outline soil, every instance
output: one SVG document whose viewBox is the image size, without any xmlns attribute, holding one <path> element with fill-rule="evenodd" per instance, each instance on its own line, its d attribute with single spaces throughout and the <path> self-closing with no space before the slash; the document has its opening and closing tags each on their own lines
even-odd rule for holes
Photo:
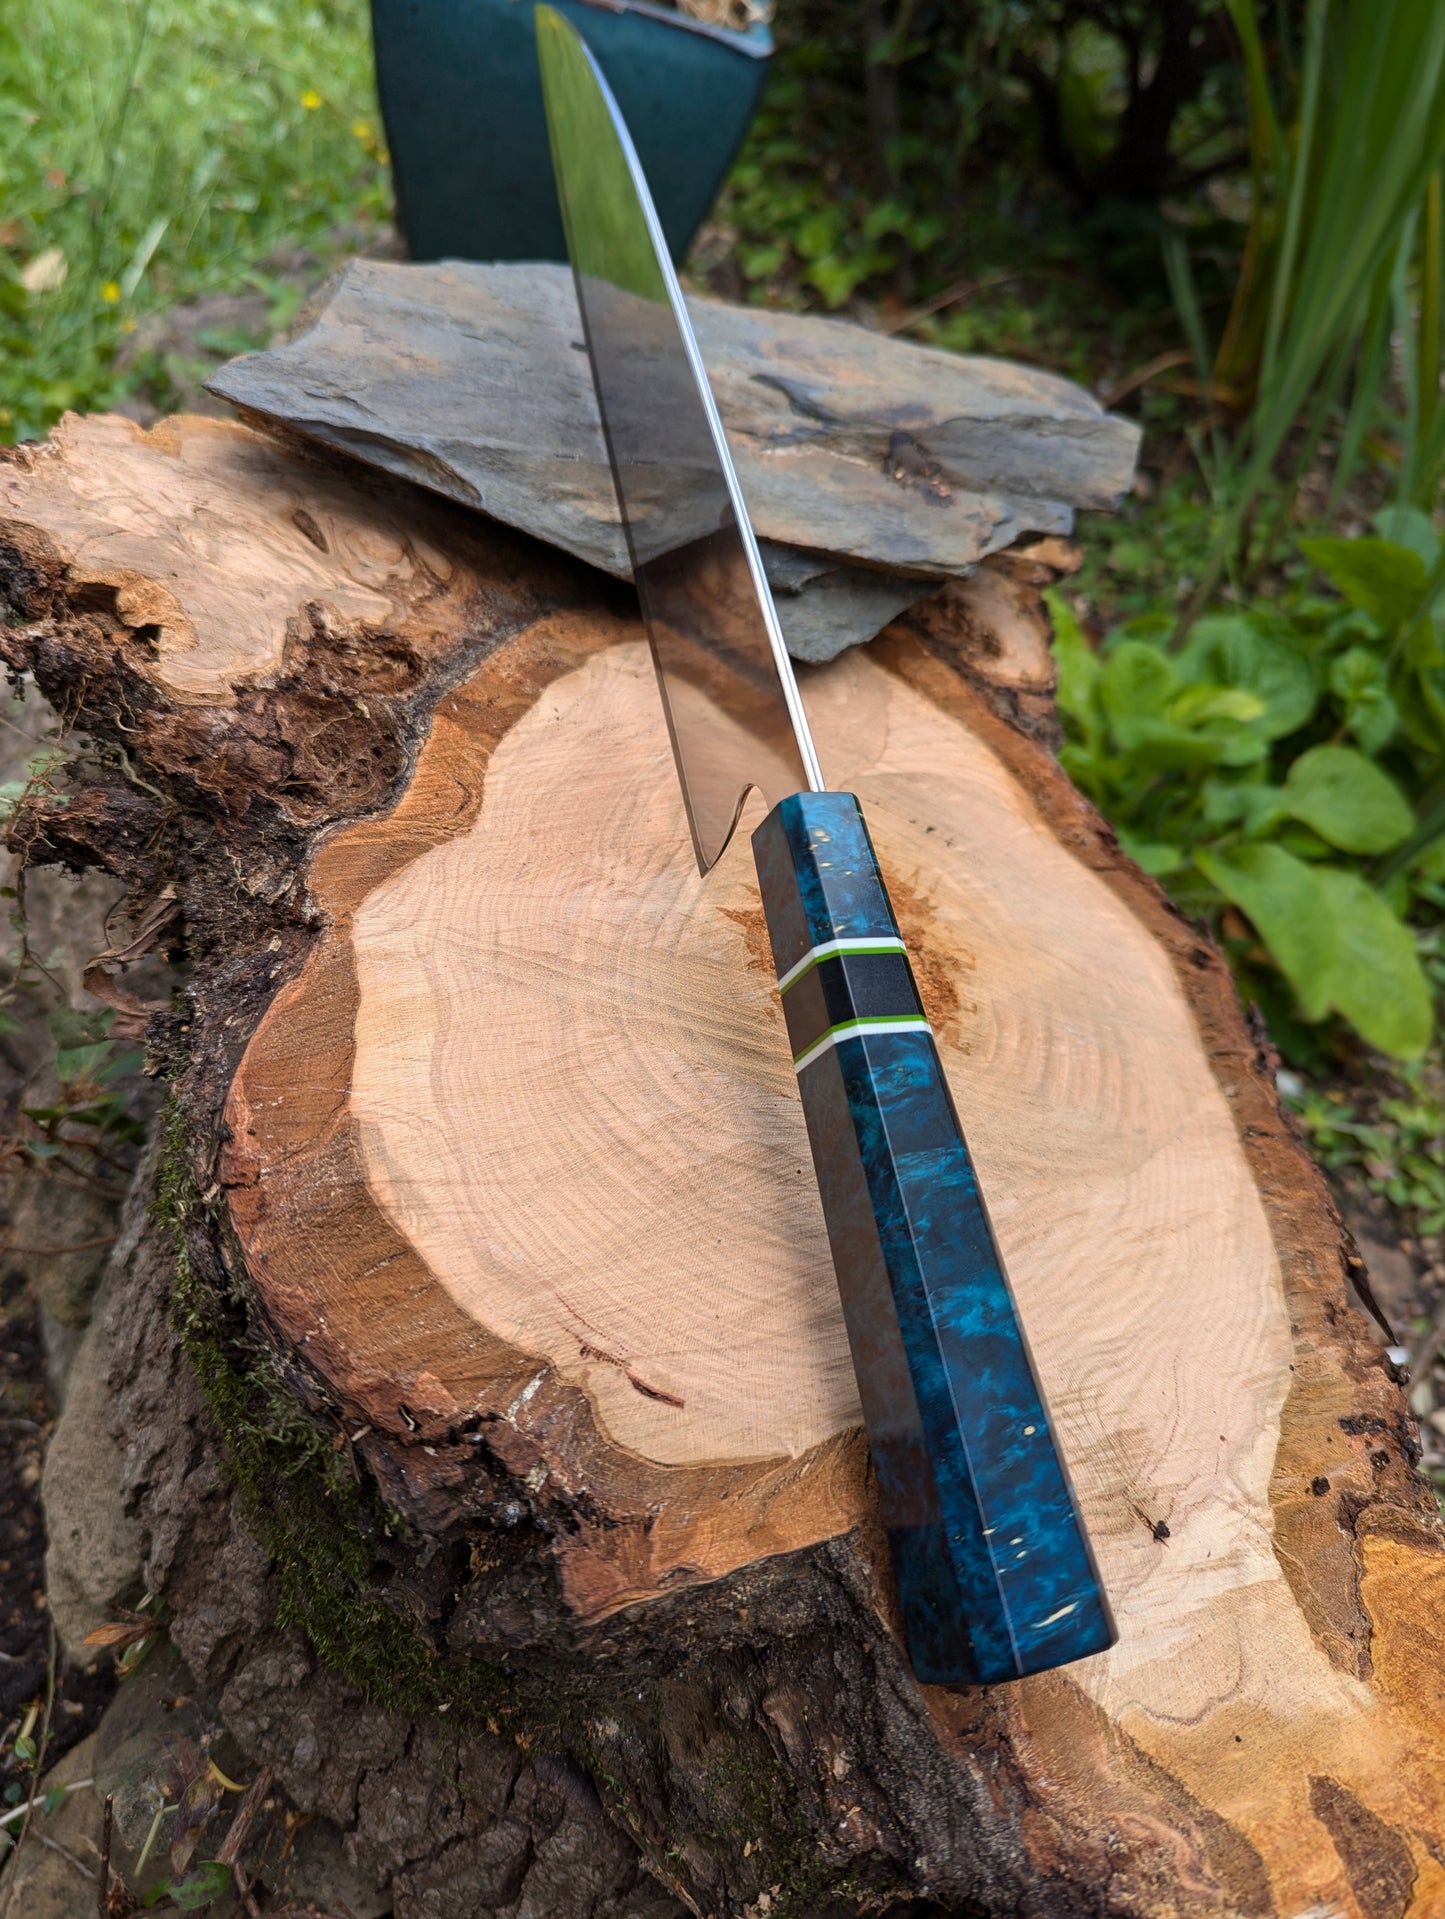
<svg viewBox="0 0 1445 1919">
<path fill-rule="evenodd" d="M 32 1704 L 39 1704 L 43 1716 L 52 1649 L 44 1586 L 45 1535 L 40 1502 L 40 1483 L 45 1448 L 55 1419 L 55 1406 L 48 1386 L 36 1312 L 13 1269 L 0 1278 L 0 1729 L 0 1794 L 20 1800 L 29 1782 L 32 1768 L 14 1757 L 14 1740 Z M 115 1688 L 113 1661 L 108 1654 L 84 1667 L 59 1665 L 46 1756 L 47 1768 L 94 1729 Z"/>
</svg>

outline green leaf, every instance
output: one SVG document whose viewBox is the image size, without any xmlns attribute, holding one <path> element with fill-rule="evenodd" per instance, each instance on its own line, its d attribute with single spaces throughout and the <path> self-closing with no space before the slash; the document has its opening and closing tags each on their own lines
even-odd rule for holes
<svg viewBox="0 0 1445 1919">
<path fill-rule="evenodd" d="M 1341 704 L 1344 721 L 1364 752 L 1371 755 L 1378 753 L 1394 734 L 1399 722 L 1398 708 L 1390 694 L 1387 664 L 1374 649 L 1353 645 L 1330 662 L 1328 677 L 1329 690 Z"/>
<path fill-rule="evenodd" d="M 1428 569 L 1432 569 L 1439 558 L 1440 544 L 1429 515 L 1416 506 L 1393 504 L 1380 509 L 1373 517 L 1373 522 L 1380 535 L 1386 540 L 1416 553 Z"/>
<path fill-rule="evenodd" d="M 1370 1044 L 1399 1057 L 1413 1058 L 1426 1048 L 1433 1024 L 1430 990 L 1411 936 L 1376 891 L 1358 875 L 1336 867 L 1307 865 L 1277 845 L 1243 846 L 1226 855 L 1205 848 L 1194 856 L 1200 870 L 1250 921 L 1295 991 L 1305 1020 L 1318 1020 L 1332 1009 L 1343 1015 Z"/>
<path fill-rule="evenodd" d="M 1299 860 L 1274 844 L 1244 845 L 1227 854 L 1202 848 L 1194 855 L 1197 867 L 1222 895 L 1245 914 L 1294 989 L 1306 1020 L 1320 1020 L 1330 1008 L 1330 980 L 1339 955 L 1338 936 L 1319 877 L 1319 870 Z"/>
<path fill-rule="evenodd" d="M 1248 725 L 1264 717 L 1265 704 L 1257 694 L 1240 687 L 1196 685 L 1183 688 L 1169 701 L 1167 711 L 1170 719 L 1189 726 L 1203 726 L 1214 720 L 1228 720 Z"/>
<path fill-rule="evenodd" d="M 232 1882 L 231 1868 L 218 1860 L 200 1863 L 182 1882 L 169 1884 L 156 1890 L 170 1898 L 181 1911 L 196 1911 L 210 1904 L 229 1890 Z M 147 1905 L 157 1902 L 152 1894 L 144 1901 Z"/>
<path fill-rule="evenodd" d="M 80 1078 L 91 1080 L 104 1062 L 111 1049 L 110 1040 L 103 1040 L 96 1043 L 58 1050 L 56 1062 L 57 1077 L 63 1082 Z"/>
<path fill-rule="evenodd" d="M 1141 718 L 1158 716 L 1176 684 L 1175 670 L 1170 660 L 1155 647 L 1142 641 L 1125 640 L 1111 649 L 1104 663 L 1100 680 L 1100 695 L 1104 708 L 1118 730 L 1119 723 Z"/>
<path fill-rule="evenodd" d="M 1357 854 L 1379 853 L 1399 844 L 1409 833 L 1415 821 L 1412 810 L 1397 784 L 1385 773 L 1356 749 L 1327 743 L 1310 749 L 1291 764 L 1284 786 L 1286 809 L 1335 847 Z"/>
<path fill-rule="evenodd" d="M 1044 595 L 1053 635 L 1053 650 L 1058 676 L 1056 699 L 1060 711 L 1075 722 L 1091 745 L 1097 740 L 1100 730 L 1097 695 L 1101 672 L 1100 659 L 1085 637 L 1069 604 L 1056 589 L 1049 589 Z"/>
<path fill-rule="evenodd" d="M 1251 697 L 1228 689 L 1210 688 L 1208 698 L 1195 699 L 1204 689 L 1179 689 L 1175 663 L 1154 645 L 1129 638 L 1116 644 L 1105 658 L 1099 681 L 1099 700 L 1109 719 L 1114 744 L 1134 761 L 1131 771 L 1140 774 L 1224 765 L 1250 765 L 1262 759 L 1268 743 L 1256 725 L 1231 715 L 1257 710 Z"/>
<path fill-rule="evenodd" d="M 66 1794 L 66 1789 L 64 1785 L 51 1787 L 44 1795 L 41 1801 L 42 1812 L 47 1817 L 52 1816 L 64 1801 Z"/>
<path fill-rule="evenodd" d="M 1202 787 L 1202 813 L 1206 824 L 1218 826 L 1238 823 L 1249 837 L 1253 837 L 1270 831 L 1287 815 L 1281 789 L 1263 781 L 1241 781 L 1209 780 Z"/>
<path fill-rule="evenodd" d="M 1338 949 L 1329 984 L 1329 1002 L 1348 1019 L 1371 1045 L 1398 1058 L 1416 1058 L 1427 1048 L 1433 1027 L 1433 1009 L 1430 989 L 1413 938 L 1381 898 L 1359 875 L 1333 867 L 1314 869 L 1335 925 Z"/>
<path fill-rule="evenodd" d="M 1308 661 L 1282 642 L 1266 633 L 1245 614 L 1214 615 L 1198 622 L 1180 659 L 1183 670 L 1195 679 L 1252 693 L 1261 702 L 1257 717 L 1267 738 L 1281 738 L 1303 726 L 1312 714 L 1318 697 L 1314 674 Z"/>
<path fill-rule="evenodd" d="M 1123 828 L 1116 828 L 1116 835 L 1123 850 L 1142 870 L 1154 877 L 1161 878 L 1178 871 L 1186 864 L 1186 854 L 1181 847 L 1137 835 Z"/>
<path fill-rule="evenodd" d="M 1365 536 L 1352 539 L 1325 537 L 1302 541 L 1302 551 L 1350 603 L 1365 610 L 1387 634 L 1393 634 L 1415 618 L 1423 601 L 1428 574 L 1420 554 L 1389 540 Z"/>
<path fill-rule="evenodd" d="M 1331 860 L 1336 850 L 1310 828 L 1294 822 L 1286 822 L 1275 836 L 1277 843 L 1297 858 L 1311 862 Z"/>
</svg>

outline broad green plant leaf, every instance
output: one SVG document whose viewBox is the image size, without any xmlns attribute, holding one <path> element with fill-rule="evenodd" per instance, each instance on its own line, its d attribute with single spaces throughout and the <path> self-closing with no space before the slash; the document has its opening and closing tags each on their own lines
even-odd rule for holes
<svg viewBox="0 0 1445 1919">
<path fill-rule="evenodd" d="M 1377 754 L 1393 736 L 1399 724 L 1399 710 L 1389 690 L 1388 668 L 1379 652 L 1363 646 L 1352 646 L 1333 660 L 1328 668 L 1328 688 L 1340 704 L 1344 722 L 1365 754 Z"/>
<path fill-rule="evenodd" d="M 1338 936 L 1317 869 L 1297 859 L 1276 845 L 1243 845 L 1227 855 L 1203 848 L 1194 855 L 1197 867 L 1219 892 L 1246 915 L 1295 991 L 1306 1020 L 1323 1019 L 1330 1006 L 1330 981 L 1339 956 Z"/>
<path fill-rule="evenodd" d="M 1373 1047 L 1400 1058 L 1417 1058 L 1428 1046 L 1433 1026 L 1432 996 L 1413 938 L 1376 891 L 1357 874 L 1328 866 L 1315 870 L 1335 925 L 1338 951 L 1329 986 L 1329 1001 Z"/>
<path fill-rule="evenodd" d="M 1132 721 L 1161 716 L 1166 701 L 1175 689 L 1177 681 L 1175 667 L 1166 655 L 1145 641 L 1126 639 L 1112 649 L 1104 660 L 1099 686 L 1101 700 L 1117 734 Z"/>
<path fill-rule="evenodd" d="M 1417 507 L 1405 504 L 1393 504 L 1383 508 L 1373 516 L 1373 523 L 1383 539 L 1415 552 L 1428 569 L 1433 569 L 1440 555 L 1440 542 L 1429 515 Z"/>
<path fill-rule="evenodd" d="M 1319 695 L 1310 662 L 1264 631 L 1244 613 L 1210 616 L 1198 621 L 1180 658 L 1181 668 L 1192 677 L 1212 684 L 1249 691 L 1260 700 L 1259 723 L 1267 738 L 1276 739 L 1298 730 L 1310 719 Z"/>
<path fill-rule="evenodd" d="M 1387 539 L 1364 536 L 1351 539 L 1331 537 L 1308 539 L 1301 543 L 1304 554 L 1331 582 L 1347 601 L 1368 613 L 1386 634 L 1393 634 L 1415 619 L 1424 599 L 1429 573 L 1421 554 Z"/>
<path fill-rule="evenodd" d="M 1143 871 L 1156 878 L 1163 878 L 1182 869 L 1187 862 L 1187 856 L 1181 847 L 1133 833 L 1126 828 L 1118 827 L 1115 832 L 1121 848 Z"/>
<path fill-rule="evenodd" d="M 1056 589 L 1049 589 L 1044 596 L 1053 632 L 1053 652 L 1058 676 L 1056 698 L 1059 709 L 1076 723 L 1090 745 L 1095 744 L 1102 729 L 1098 703 L 1098 687 L 1102 669 L 1098 656 L 1085 637 L 1072 610 Z"/>
<path fill-rule="evenodd" d="M 1385 852 L 1404 841 L 1414 825 L 1413 811 L 1397 784 L 1362 753 L 1343 745 L 1323 744 L 1303 753 L 1290 767 L 1282 792 L 1289 815 L 1305 823 L 1333 846 L 1358 855 Z"/>
<path fill-rule="evenodd" d="M 218 1861 L 208 1861 L 199 1865 L 194 1872 L 178 1882 L 166 1881 L 154 1888 L 142 1901 L 147 1907 L 159 1904 L 162 1900 L 170 1899 L 180 1911 L 199 1911 L 225 1894 L 232 1885 L 232 1872 L 230 1866 Z"/>
<path fill-rule="evenodd" d="M 1208 780 L 1201 789 L 1202 819 L 1210 826 L 1239 824 L 1248 838 L 1260 837 L 1274 829 L 1287 815 L 1282 789 L 1264 780 Z"/>
<path fill-rule="evenodd" d="M 1107 716 L 1115 746 L 1133 762 L 1133 771 L 1143 774 L 1217 766 L 1245 766 L 1258 763 L 1267 753 L 1267 739 L 1259 724 L 1264 707 L 1258 696 L 1241 688 L 1180 686 L 1177 664 L 1155 646 L 1143 640 L 1126 639 L 1116 644 L 1104 660 L 1098 683 L 1099 702 Z"/>
<path fill-rule="evenodd" d="M 1278 845 L 1243 846 L 1225 854 L 1204 849 L 1195 855 L 1196 866 L 1224 897 L 1244 912 L 1295 991 L 1304 1018 L 1315 1021 L 1336 1010 L 1372 1045 L 1401 1059 L 1419 1056 L 1429 1042 L 1433 1021 L 1431 994 L 1413 939 L 1380 895 L 1358 875 L 1336 867 L 1306 864 Z"/>
</svg>

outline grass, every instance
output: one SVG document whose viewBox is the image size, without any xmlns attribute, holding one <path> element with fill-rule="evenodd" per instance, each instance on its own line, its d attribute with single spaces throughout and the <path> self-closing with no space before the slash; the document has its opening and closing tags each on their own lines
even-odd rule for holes
<svg viewBox="0 0 1445 1919">
<path fill-rule="evenodd" d="M 64 410 L 110 407 L 160 371 L 127 343 L 150 314 L 200 294 L 248 290 L 266 295 L 272 324 L 299 295 L 284 269 L 300 252 L 313 257 L 318 274 L 332 256 L 363 244 L 389 216 L 389 180 L 376 105 L 366 10 L 357 0 L 34 0 L 0 11 L 0 442 L 40 437 Z"/>
</svg>

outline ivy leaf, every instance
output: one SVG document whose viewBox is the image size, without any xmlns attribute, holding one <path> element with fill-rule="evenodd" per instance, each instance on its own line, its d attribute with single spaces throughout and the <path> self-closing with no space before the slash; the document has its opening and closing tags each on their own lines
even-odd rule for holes
<svg viewBox="0 0 1445 1919">
<path fill-rule="evenodd" d="M 1285 780 L 1284 795 L 1288 811 L 1335 847 L 1357 854 L 1380 853 L 1397 845 L 1412 831 L 1414 815 L 1402 791 L 1389 776 L 1357 750 L 1333 743 L 1311 748 L 1292 763 Z"/>
<path fill-rule="evenodd" d="M 1368 537 L 1346 538 L 1324 537 L 1302 541 L 1302 552 L 1331 581 L 1347 601 L 1368 613 L 1387 634 L 1393 634 L 1413 620 L 1421 608 L 1428 574 L 1420 554 L 1389 539 Z"/>
<path fill-rule="evenodd" d="M 1413 938 L 1378 893 L 1357 874 L 1336 868 L 1315 868 L 1337 931 L 1338 951 L 1329 985 L 1329 1001 L 1375 1048 L 1401 1058 L 1417 1058 L 1428 1046 L 1433 1026 L 1432 996 Z"/>
<path fill-rule="evenodd" d="M 1273 844 L 1243 845 L 1226 854 L 1201 848 L 1195 855 L 1196 866 L 1221 894 L 1246 915 L 1295 991 L 1305 1019 L 1322 1019 L 1330 1006 L 1330 983 L 1340 952 L 1338 933 L 1319 876 L 1319 871 Z"/>
</svg>

